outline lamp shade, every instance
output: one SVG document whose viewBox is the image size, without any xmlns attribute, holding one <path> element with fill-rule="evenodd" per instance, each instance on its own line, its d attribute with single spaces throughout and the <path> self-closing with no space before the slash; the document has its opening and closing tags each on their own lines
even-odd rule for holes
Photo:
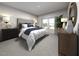
<svg viewBox="0 0 79 59">
<path fill-rule="evenodd" d="M 61 22 L 67 22 L 68 18 L 61 18 Z"/>
<path fill-rule="evenodd" d="M 10 21 L 10 17 L 4 16 L 3 19 L 4 22 L 9 22 Z"/>
</svg>

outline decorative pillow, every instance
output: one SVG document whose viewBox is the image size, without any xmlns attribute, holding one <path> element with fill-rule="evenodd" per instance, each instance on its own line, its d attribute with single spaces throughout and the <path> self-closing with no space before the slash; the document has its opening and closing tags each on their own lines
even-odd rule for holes
<svg viewBox="0 0 79 59">
<path fill-rule="evenodd" d="M 28 27 L 33 27 L 33 24 L 28 24 Z"/>
<path fill-rule="evenodd" d="M 29 26 L 26 24 L 22 24 L 22 28 L 27 28 Z"/>
</svg>

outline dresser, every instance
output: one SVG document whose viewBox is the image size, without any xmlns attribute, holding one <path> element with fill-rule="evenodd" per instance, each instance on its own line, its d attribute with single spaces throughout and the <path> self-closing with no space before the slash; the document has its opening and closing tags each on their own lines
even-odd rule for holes
<svg viewBox="0 0 79 59">
<path fill-rule="evenodd" d="M 10 28 L 12 29 L 8 28 L 10 29 L 2 29 L 2 34 L 1 32 L 2 36 L 1 34 L 2 38 L 0 41 L 3 41 L 7 40 L 18 37 L 18 35 L 19 33 L 17 28 Z"/>
<path fill-rule="evenodd" d="M 76 34 L 72 33 L 68 33 L 62 29 L 58 29 L 58 52 L 60 56 L 76 56 L 77 54 L 77 38 Z"/>
</svg>

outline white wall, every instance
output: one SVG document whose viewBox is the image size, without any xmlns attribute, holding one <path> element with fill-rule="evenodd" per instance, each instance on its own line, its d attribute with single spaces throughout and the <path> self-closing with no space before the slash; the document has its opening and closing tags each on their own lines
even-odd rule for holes
<svg viewBox="0 0 79 59">
<path fill-rule="evenodd" d="M 7 16 L 11 16 L 12 18 L 12 20 L 10 20 L 12 24 L 12 22 L 14 22 L 13 24 L 15 27 L 16 23 L 15 25 L 16 20 L 15 19 L 18 18 L 23 18 L 29 20 L 36 20 L 38 18 L 36 16 L 23 12 L 18 10 L 5 5 L 1 4 L 0 5 L 0 15 Z M 14 16 L 14 20 L 13 19 Z"/>
<path fill-rule="evenodd" d="M 53 12 L 49 14 L 41 16 L 39 16 L 37 22 L 39 26 L 42 26 L 42 19 L 45 18 L 50 18 L 55 17 L 61 15 L 65 16 L 63 17 L 68 17 L 67 14 L 68 16 L 67 9 L 62 9 L 64 10 L 58 10 L 60 11 Z"/>
</svg>

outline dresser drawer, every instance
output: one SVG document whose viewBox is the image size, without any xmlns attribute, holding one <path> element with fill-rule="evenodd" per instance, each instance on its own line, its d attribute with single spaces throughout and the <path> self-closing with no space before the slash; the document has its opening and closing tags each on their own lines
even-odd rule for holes
<svg viewBox="0 0 79 59">
<path fill-rule="evenodd" d="M 14 38 L 18 37 L 18 32 L 19 34 L 18 29 L 2 29 L 2 41 Z"/>
<path fill-rule="evenodd" d="M 74 55 L 74 56 L 77 55 L 77 38 L 75 34 L 63 33 L 59 33 L 58 36 L 59 40 L 58 38 L 58 42 L 59 54 L 61 54 L 69 56 Z"/>
</svg>

